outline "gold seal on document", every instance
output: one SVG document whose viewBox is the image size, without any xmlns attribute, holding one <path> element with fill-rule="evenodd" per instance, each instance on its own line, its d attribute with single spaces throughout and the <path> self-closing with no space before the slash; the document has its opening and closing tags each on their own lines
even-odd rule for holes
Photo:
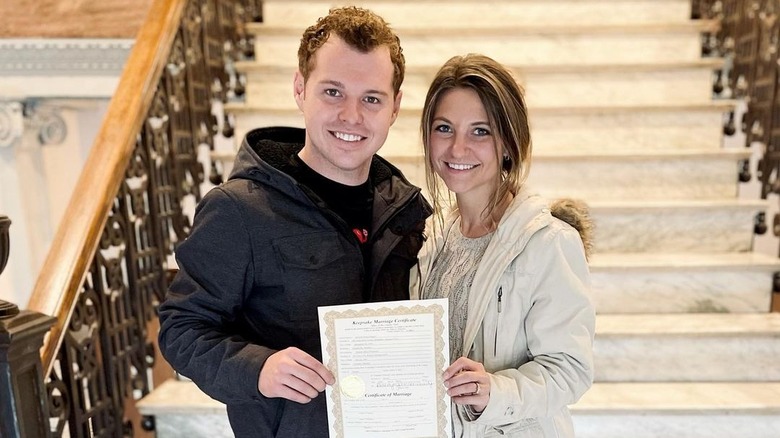
<svg viewBox="0 0 780 438">
<path fill-rule="evenodd" d="M 354 399 L 361 398 L 365 395 L 365 385 L 363 379 L 357 376 L 348 376 L 340 380 L 340 387 L 341 391 L 346 397 Z"/>
</svg>

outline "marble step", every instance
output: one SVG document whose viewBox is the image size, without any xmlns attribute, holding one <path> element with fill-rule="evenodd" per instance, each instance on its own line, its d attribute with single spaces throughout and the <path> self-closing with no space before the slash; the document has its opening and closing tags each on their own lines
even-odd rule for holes
<svg viewBox="0 0 780 438">
<path fill-rule="evenodd" d="M 596 382 L 571 409 L 577 435 L 581 438 L 746 438 L 777 438 L 780 425 L 780 382 L 666 382 L 612 383 Z M 224 405 L 204 394 L 194 383 L 187 381 L 168 380 L 136 404 L 141 415 L 155 417 L 156 434 L 157 438 L 177 438 L 183 436 L 191 438 L 227 438 L 232 436 Z"/>
<path fill-rule="evenodd" d="M 751 152 L 746 149 L 724 149 L 713 151 L 676 151 L 661 153 L 650 151 L 629 151 L 607 154 L 586 150 L 569 154 L 547 154 L 543 152 L 534 154 L 533 162 L 528 182 L 549 198 L 570 197 L 593 201 L 605 200 L 609 201 L 642 199 L 647 200 L 683 200 L 687 199 L 712 200 L 735 198 L 738 193 L 737 173 L 740 168 L 740 162 L 749 158 Z M 424 160 L 423 156 L 399 156 L 383 155 L 386 159 L 399 168 L 412 183 L 420 187 L 426 187 Z M 212 153 L 212 159 L 220 160 L 227 174 L 231 171 L 234 152 Z"/>
<path fill-rule="evenodd" d="M 366 7 L 380 15 L 394 27 L 399 28 L 415 26 L 429 28 L 453 25 L 465 25 L 490 27 L 496 23 L 516 26 L 546 24 L 637 24 L 679 22 L 689 20 L 691 13 L 690 0 L 494 0 L 490 1 L 438 0 L 417 1 L 403 0 L 350 1 L 350 4 Z M 264 23 L 297 26 L 302 30 L 315 22 L 320 17 L 327 14 L 329 7 L 340 3 L 330 0 L 268 0 L 262 2 Z"/>
<path fill-rule="evenodd" d="M 630 25 L 538 24 L 523 26 L 496 24 L 489 26 L 451 26 L 432 29 L 421 27 L 398 28 L 407 65 L 441 65 L 454 54 L 481 53 L 507 64 L 526 65 L 563 65 L 674 62 L 694 61 L 701 58 L 701 33 L 718 31 L 719 22 L 706 20 L 686 22 Z M 247 31 L 254 34 L 256 62 L 263 65 L 296 65 L 298 47 L 303 28 L 287 24 L 253 23 L 247 25 Z"/>
<path fill-rule="evenodd" d="M 597 383 L 571 408 L 577 438 L 774 438 L 780 436 L 780 382 L 734 382 L 712 383 Z M 649 360 L 653 360 L 655 354 L 651 352 Z M 740 366 L 754 366 L 749 363 L 744 363 Z"/>
<path fill-rule="evenodd" d="M 593 106 L 605 102 L 617 105 L 659 105 L 678 102 L 709 102 L 712 98 L 713 70 L 723 68 L 723 60 L 719 58 L 709 58 L 695 61 L 651 64 L 643 63 L 600 65 L 545 65 L 531 66 L 513 65 L 509 66 L 520 84 L 526 91 L 526 103 L 530 108 L 556 106 Z M 292 78 L 297 68 L 296 64 L 271 66 L 252 62 L 238 62 L 235 69 L 247 74 L 246 102 L 250 104 L 263 104 L 268 107 L 289 108 Z M 403 88 L 403 106 L 411 108 L 422 108 L 427 90 L 440 65 L 407 65 Z"/>
<path fill-rule="evenodd" d="M 153 416 L 155 420 L 155 438 L 234 438 L 233 434 L 229 424 L 225 405 L 202 392 L 193 382 L 186 380 L 175 380 L 171 379 L 164 382 L 136 404 L 137 409 L 142 416 Z"/>
<path fill-rule="evenodd" d="M 780 258 L 750 252 L 715 254 L 697 253 L 594 253 L 589 260 L 592 283 L 592 299 L 598 314 L 707 313 L 754 313 L 769 312 L 774 273 L 780 271 Z"/>
<path fill-rule="evenodd" d="M 754 381 L 780 381 L 780 313 L 727 314 L 719 313 L 703 314 L 664 314 L 598 315 L 596 323 L 596 338 L 594 344 L 595 382 L 665 382 L 676 381 L 703 382 Z"/>
<path fill-rule="evenodd" d="M 573 153 L 552 153 L 545 151 L 534 153 L 528 182 L 549 198 L 567 197 L 581 198 L 588 201 L 609 200 L 649 200 L 720 199 L 735 198 L 738 193 L 738 173 L 740 169 L 740 162 L 749 158 L 751 153 L 747 148 L 694 151 L 627 151 L 606 153 L 584 149 Z M 425 166 L 423 156 L 383 156 L 398 167 L 412 183 L 421 187 L 425 187 Z"/>
<path fill-rule="evenodd" d="M 734 200 L 733 195 L 728 198 L 706 200 L 696 199 L 667 199 L 661 196 L 656 200 L 619 199 L 615 200 L 587 200 L 595 225 L 593 249 L 597 253 L 699 253 L 718 253 L 747 252 L 752 250 L 753 226 L 756 213 L 767 211 L 767 202 L 763 200 Z M 579 180 L 572 183 L 571 187 L 560 189 L 558 193 L 534 186 L 539 192 L 551 198 L 562 196 L 571 197 L 585 185 Z M 222 161 L 226 175 L 231 171 L 233 152 L 213 154 L 214 159 Z M 424 188 L 423 178 L 417 184 Z M 736 180 L 736 168 L 733 175 Z"/>
<path fill-rule="evenodd" d="M 595 224 L 593 249 L 595 253 L 721 253 L 750 252 L 752 247 L 754 219 L 757 213 L 766 211 L 768 205 L 765 200 L 740 200 L 729 199 L 716 201 L 683 200 L 675 201 L 599 201 L 589 202 L 590 211 Z"/>
<path fill-rule="evenodd" d="M 613 105 L 608 102 L 588 107 L 566 106 L 533 107 L 529 109 L 532 138 L 535 152 L 549 151 L 562 152 L 579 150 L 583 148 L 606 151 L 621 151 L 627 149 L 719 149 L 721 145 L 724 114 L 734 109 L 736 102 L 729 99 L 703 103 L 682 103 L 658 105 Z M 250 129 L 267 126 L 285 126 L 304 127 L 303 119 L 290 93 L 286 108 L 278 109 L 262 104 L 230 103 L 225 105 L 225 111 L 233 115 L 235 123 L 235 142 L 239 143 Z M 421 154 L 420 137 L 420 108 L 403 106 L 380 154 L 391 156 L 414 156 Z"/>
</svg>

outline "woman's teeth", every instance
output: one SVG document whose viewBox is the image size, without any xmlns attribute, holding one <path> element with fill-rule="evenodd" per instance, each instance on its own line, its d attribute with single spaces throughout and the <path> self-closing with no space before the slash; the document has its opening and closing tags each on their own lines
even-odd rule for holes
<svg viewBox="0 0 780 438">
<path fill-rule="evenodd" d="M 467 164 L 463 164 L 447 163 L 448 167 L 449 167 L 456 170 L 469 170 L 477 166 L 475 165 Z"/>
</svg>

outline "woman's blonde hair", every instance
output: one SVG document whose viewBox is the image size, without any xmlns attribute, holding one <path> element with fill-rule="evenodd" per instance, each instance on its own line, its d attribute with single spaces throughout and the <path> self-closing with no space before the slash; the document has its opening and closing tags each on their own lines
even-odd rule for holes
<svg viewBox="0 0 780 438">
<path fill-rule="evenodd" d="M 507 193 L 517 194 L 530 171 L 531 143 L 528 115 L 522 90 L 509 70 L 491 58 L 478 54 L 451 57 L 438 71 L 429 88 L 425 101 L 422 114 L 421 127 L 425 161 L 427 186 L 440 226 L 443 220 L 443 213 L 446 206 L 451 204 L 450 192 L 446 188 L 442 188 L 443 183 L 434 171 L 429 149 L 433 118 L 439 102 L 447 91 L 458 88 L 472 89 L 477 93 L 486 111 L 496 147 L 496 157 L 501 172 L 497 175 L 496 188 L 489 199 L 485 213 L 488 218 Z"/>
</svg>

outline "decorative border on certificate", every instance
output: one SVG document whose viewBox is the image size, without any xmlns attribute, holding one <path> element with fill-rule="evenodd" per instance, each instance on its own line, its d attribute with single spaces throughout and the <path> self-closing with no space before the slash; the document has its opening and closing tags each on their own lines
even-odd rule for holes
<svg viewBox="0 0 780 438">
<path fill-rule="evenodd" d="M 335 306 L 321 309 L 320 315 L 321 325 L 324 324 L 324 330 L 321 334 L 327 359 L 326 367 L 338 378 L 329 393 L 332 410 L 333 421 L 331 432 L 335 432 L 335 438 L 345 438 L 342 407 L 343 397 L 356 399 L 364 396 L 366 388 L 361 378 L 349 375 L 339 380 L 339 363 L 336 330 L 336 321 L 340 319 L 349 319 L 371 317 L 401 317 L 417 315 L 433 315 L 433 343 L 435 350 L 435 371 L 436 408 L 438 423 L 438 437 L 450 437 L 451 422 L 449 418 L 450 402 L 443 384 L 442 371 L 448 366 L 449 354 L 448 313 L 446 300 L 420 300 L 414 301 L 376 303 L 352 306 Z"/>
</svg>

